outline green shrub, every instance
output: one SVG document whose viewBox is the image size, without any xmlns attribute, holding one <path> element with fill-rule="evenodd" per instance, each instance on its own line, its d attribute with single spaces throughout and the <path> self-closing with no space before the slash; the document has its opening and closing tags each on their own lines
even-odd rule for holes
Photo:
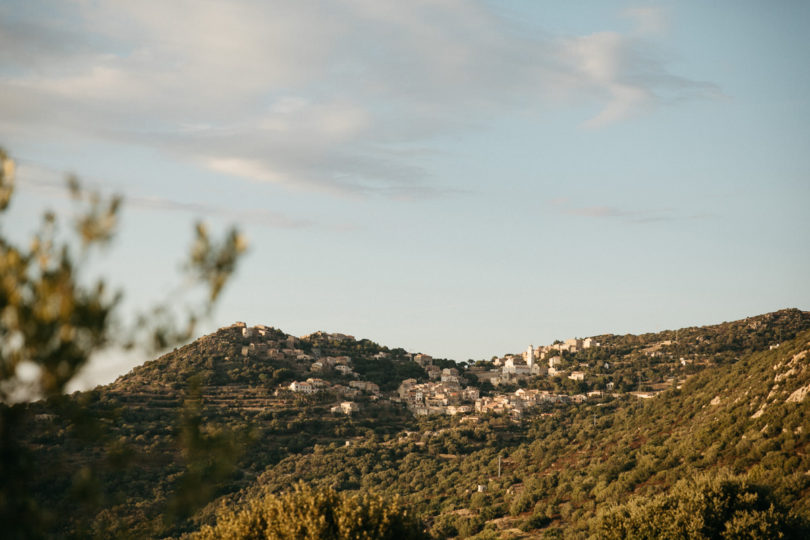
<svg viewBox="0 0 810 540">
<path fill-rule="evenodd" d="M 376 539 L 418 539 L 431 538 L 423 530 L 418 520 L 407 511 L 377 495 L 369 494 L 348 495 L 328 489 L 314 490 L 300 483 L 290 492 L 279 495 L 269 495 L 250 501 L 243 510 L 228 509 L 218 515 L 216 526 L 207 526 L 191 537 L 196 540 L 233 539 L 303 540 Z"/>
<path fill-rule="evenodd" d="M 597 520 L 595 537 L 609 539 L 659 538 L 664 539 L 686 538 L 695 539 L 741 539 L 810 538 L 810 530 L 806 524 L 791 516 L 776 503 L 768 490 L 760 486 L 751 485 L 744 478 L 722 473 L 716 476 L 703 475 L 696 480 L 688 479 L 680 481 L 668 492 L 649 499 L 636 498 L 601 515 Z"/>
<path fill-rule="evenodd" d="M 543 513 L 535 513 L 532 517 L 525 521 L 521 528 L 525 531 L 529 531 L 546 527 L 552 522 L 552 519 Z"/>
</svg>

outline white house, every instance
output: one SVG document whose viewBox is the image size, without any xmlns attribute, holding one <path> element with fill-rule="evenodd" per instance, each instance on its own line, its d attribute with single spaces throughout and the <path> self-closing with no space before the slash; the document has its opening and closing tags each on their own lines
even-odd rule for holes
<svg viewBox="0 0 810 540">
<path fill-rule="evenodd" d="M 534 361 L 534 357 L 535 355 L 533 345 L 529 345 L 529 346 L 524 354 L 524 359 L 527 365 L 530 367 L 533 365 Z"/>
<path fill-rule="evenodd" d="M 532 370 L 531 366 L 521 362 L 510 356 L 506 361 L 501 371 L 505 374 L 526 375 L 531 374 Z"/>
<path fill-rule="evenodd" d="M 311 394 L 317 391 L 313 385 L 308 382 L 302 382 L 294 381 L 289 385 L 289 389 L 294 392 L 307 394 Z"/>
<path fill-rule="evenodd" d="M 335 370 L 339 372 L 344 375 L 349 375 L 353 373 L 353 372 L 352 368 L 348 366 L 343 364 L 340 364 L 335 366 Z"/>
<path fill-rule="evenodd" d="M 574 371 L 567 377 L 572 380 L 583 381 L 584 381 L 585 377 L 585 373 L 580 371 Z"/>
<path fill-rule="evenodd" d="M 346 401 L 345 402 L 341 402 L 340 406 L 340 410 L 343 414 L 350 415 L 355 412 L 359 412 L 359 406 L 356 402 Z"/>
<path fill-rule="evenodd" d="M 479 395 L 479 389 L 475 387 L 470 386 L 465 388 L 462 393 L 462 396 L 465 401 L 473 401 L 477 400 L 480 396 Z"/>
<path fill-rule="evenodd" d="M 379 386 L 373 382 L 365 381 L 351 381 L 348 386 L 371 393 L 378 394 L 379 392 Z"/>
</svg>

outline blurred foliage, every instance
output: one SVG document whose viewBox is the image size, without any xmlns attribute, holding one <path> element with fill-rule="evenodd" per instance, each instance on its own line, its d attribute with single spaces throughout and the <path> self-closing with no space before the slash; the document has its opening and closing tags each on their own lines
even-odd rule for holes
<svg viewBox="0 0 810 540">
<path fill-rule="evenodd" d="M 209 290 L 209 298 L 211 302 L 215 301 L 227 281 L 235 270 L 239 255 L 247 248 L 245 238 L 235 229 L 231 229 L 221 243 L 217 243 L 210 237 L 207 227 L 202 223 L 198 223 L 195 228 L 196 236 L 191 253 L 188 268 L 199 280 L 208 284 Z"/>
<path fill-rule="evenodd" d="M 243 238 L 233 229 L 222 243 L 212 241 L 202 224 L 197 224 L 197 237 L 187 267 L 193 280 L 209 289 L 205 305 L 188 312 L 185 323 L 176 325 L 171 304 L 158 305 L 152 313 L 163 313 L 163 317 L 140 317 L 136 325 L 130 329 L 115 327 L 115 312 L 120 304 L 121 292 L 111 292 L 104 278 L 88 284 L 85 277 L 90 252 L 111 242 L 115 235 L 122 199 L 117 196 L 106 198 L 97 192 L 85 190 L 76 177 L 70 176 L 66 186 L 77 207 L 72 234 L 61 235 L 59 220 L 53 212 L 46 212 L 28 248 L 15 245 L 0 227 L 0 402 L 0 504 L 0 527 L 5 538 L 31 538 L 43 535 L 53 514 L 39 506 L 31 494 L 30 483 L 37 467 L 28 448 L 19 441 L 28 410 L 22 406 L 9 406 L 12 402 L 40 397 L 57 402 L 67 384 L 86 363 L 92 354 L 113 345 L 164 347 L 190 337 L 199 315 L 209 312 L 246 247 Z M 12 202 L 15 167 L 10 157 L 0 149 L 0 211 L 5 211 Z M 73 496 L 89 503 L 97 499 L 96 479 L 91 468 L 82 468 L 73 472 Z M 73 426 L 92 425 L 97 419 L 86 415 L 81 407 L 67 407 L 71 412 L 70 421 Z M 150 339 L 137 339 L 150 334 Z"/>
<path fill-rule="evenodd" d="M 9 204 L 13 192 L 15 171 L 15 164 L 8 156 L 4 149 L 0 148 L 0 211 L 4 211 Z"/>
<path fill-rule="evenodd" d="M 190 384 L 177 426 L 177 440 L 185 465 L 185 469 L 177 480 L 175 489 L 168 501 L 168 509 L 164 519 L 170 526 L 187 518 L 206 504 L 212 499 L 217 487 L 234 472 L 240 449 L 248 443 L 244 434 L 205 421 L 203 415 L 203 400 L 201 394 L 199 377 L 195 377 Z"/>
<path fill-rule="evenodd" d="M 218 515 L 216 525 L 204 527 L 200 532 L 190 537 L 195 540 L 234 539 L 305 540 L 413 540 L 430 538 L 422 529 L 421 525 L 412 513 L 400 507 L 396 502 L 389 502 L 378 495 L 368 493 L 352 495 L 336 492 L 330 489 L 313 489 L 298 483 L 293 490 L 279 495 L 265 495 L 249 501 L 243 510 L 225 509 Z"/>
</svg>

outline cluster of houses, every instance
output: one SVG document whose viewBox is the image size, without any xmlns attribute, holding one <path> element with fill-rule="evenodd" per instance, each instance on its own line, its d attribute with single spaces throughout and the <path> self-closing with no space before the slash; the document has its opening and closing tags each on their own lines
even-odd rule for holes
<svg viewBox="0 0 810 540">
<path fill-rule="evenodd" d="M 563 352 L 575 353 L 599 345 L 593 338 L 576 338 L 546 346 L 535 347 L 531 345 L 522 354 L 508 355 L 493 360 L 493 364 L 497 369 L 485 370 L 479 370 L 476 375 L 480 381 L 487 381 L 496 386 L 505 383 L 515 383 L 536 376 L 566 376 L 570 379 L 581 381 L 585 380 L 585 372 L 579 371 L 574 371 L 567 373 L 559 368 Z M 542 364 L 543 359 L 547 365 Z"/>
<path fill-rule="evenodd" d="M 407 379 L 402 382 L 398 390 L 398 400 L 406 404 L 409 409 L 417 416 L 424 416 L 432 414 L 448 414 L 452 415 L 470 413 L 473 409 L 473 404 L 479 396 L 479 388 L 462 386 L 458 370 L 454 368 L 446 368 L 439 371 L 441 380 L 437 382 L 418 383 L 415 379 Z"/>
<path fill-rule="evenodd" d="M 369 394 L 374 398 L 380 396 L 380 390 L 378 385 L 372 382 L 358 380 L 349 382 L 349 386 L 338 384 L 332 384 L 327 381 L 317 378 L 309 378 L 304 381 L 294 381 L 289 384 L 288 389 L 292 392 L 306 394 L 308 395 L 323 391 L 328 391 L 343 396 L 355 397 L 363 393 Z"/>
<path fill-rule="evenodd" d="M 312 353 L 308 354 L 299 347 L 301 339 L 307 339 L 317 337 L 323 338 L 336 342 L 354 340 L 353 336 L 342 334 L 330 334 L 322 332 L 317 332 L 299 339 L 294 336 L 286 336 L 282 339 L 276 338 L 278 331 L 264 325 L 248 326 L 243 322 L 238 322 L 230 327 L 240 329 L 242 337 L 251 340 L 248 344 L 242 346 L 241 353 L 243 357 L 265 357 L 269 359 L 294 359 L 298 361 L 310 363 L 310 370 L 314 372 L 323 371 L 332 369 L 345 375 L 355 375 L 351 366 L 351 358 L 347 356 L 328 357 L 321 357 L 318 348 L 313 348 Z"/>
<path fill-rule="evenodd" d="M 508 414 L 515 418 L 519 418 L 527 411 L 544 404 L 582 403 L 589 399 L 598 399 L 604 396 L 601 391 L 595 391 L 584 394 L 570 395 L 554 394 L 544 390 L 519 389 L 513 393 L 496 395 L 487 397 L 479 397 L 478 389 L 474 387 L 460 388 L 453 384 L 441 383 L 417 383 L 415 379 L 408 379 L 402 383 L 398 390 L 399 400 L 405 403 L 415 416 L 484 414 L 489 413 Z"/>
<path fill-rule="evenodd" d="M 332 384 L 319 378 L 309 378 L 305 381 L 294 381 L 287 387 L 291 392 L 304 394 L 308 395 L 323 391 L 327 391 L 342 397 L 354 398 L 364 394 L 370 395 L 373 400 L 379 399 L 380 395 L 380 390 L 377 384 L 367 381 L 350 381 L 348 387 L 340 384 Z M 350 416 L 354 413 L 360 410 L 359 404 L 353 401 L 342 401 L 337 405 L 331 407 L 330 411 L 334 414 L 338 413 Z"/>
<path fill-rule="evenodd" d="M 264 357 L 270 359 L 293 359 L 301 363 L 313 373 L 327 373 L 333 371 L 346 376 L 359 376 L 353 371 L 351 356 L 321 356 L 318 348 L 313 347 L 310 355 L 299 347 L 301 340 L 293 335 L 280 337 L 278 331 L 264 325 L 248 326 L 243 322 L 237 322 L 229 328 L 236 328 L 249 343 L 242 346 L 240 354 L 244 357 Z M 353 380 L 346 385 L 332 383 L 320 378 L 313 377 L 300 381 L 294 381 L 286 387 L 291 392 L 307 395 L 323 392 L 329 392 L 338 396 L 343 400 L 331 408 L 331 412 L 349 415 L 359 411 L 359 405 L 350 400 L 364 394 L 375 400 L 380 398 L 380 390 L 378 385 L 369 381 Z M 354 340 L 353 336 L 342 334 L 330 334 L 322 332 L 317 332 L 300 339 L 316 338 L 337 342 Z"/>
<path fill-rule="evenodd" d="M 581 403 L 590 398 L 602 398 L 602 392 L 597 391 L 586 394 L 569 395 L 553 394 L 547 391 L 534 389 L 530 390 L 524 389 L 519 389 L 511 394 L 500 394 L 490 397 L 483 397 L 475 401 L 475 409 L 476 413 L 507 413 L 515 417 L 520 417 L 528 410 L 544 404 L 571 403 Z"/>
<path fill-rule="evenodd" d="M 537 361 L 541 361 L 545 359 L 560 355 L 564 352 L 572 353 L 577 353 L 589 348 L 599 346 L 599 343 L 592 338 L 573 338 L 566 341 L 545 346 L 534 347 L 532 344 L 521 355 L 507 355 L 501 358 L 497 358 L 493 361 L 494 365 L 506 367 L 508 363 L 511 359 L 513 366 L 516 361 L 525 365 L 531 366 Z"/>
<path fill-rule="evenodd" d="M 520 389 L 512 393 L 480 397 L 478 388 L 463 386 L 463 379 L 456 368 L 441 368 L 435 364 L 431 356 L 419 353 L 407 356 L 423 368 L 428 376 L 429 381 L 420 383 L 415 379 L 404 380 L 392 400 L 403 403 L 418 417 L 436 414 L 465 415 L 496 413 L 520 417 L 526 411 L 544 404 L 578 402 L 601 397 L 601 391 L 573 396 L 554 394 L 547 391 Z M 314 376 L 302 381 L 294 381 L 287 387 L 289 391 L 307 395 L 325 391 L 337 395 L 340 401 L 331 408 L 332 413 L 350 415 L 358 411 L 360 406 L 352 400 L 364 394 L 374 400 L 382 398 L 378 384 L 362 380 L 350 380 L 347 385 L 334 384 L 318 377 L 333 372 L 357 378 L 350 356 L 321 356 L 318 347 L 312 347 L 309 355 L 299 347 L 299 338 L 292 336 L 279 336 L 277 330 L 260 325 L 248 327 L 243 323 L 236 323 L 243 337 L 250 341 L 240 351 L 244 357 L 262 355 L 272 359 L 277 358 L 295 359 L 305 364 Z M 529 346 L 522 354 L 508 355 L 492 360 L 497 369 L 471 369 L 480 382 L 488 381 L 495 385 L 518 382 L 536 376 L 564 376 L 577 381 L 585 381 L 585 371 L 562 371 L 562 353 L 575 353 L 599 345 L 593 338 L 575 338 L 551 345 L 537 347 Z M 315 337 L 338 342 L 355 339 L 349 335 L 318 332 L 302 339 Z M 638 392 L 638 398 L 648 398 L 654 394 Z M 381 351 L 373 356 L 384 359 L 388 353 Z"/>
<path fill-rule="evenodd" d="M 275 330 L 264 325 L 257 325 L 249 328 L 244 322 L 238 322 L 230 327 L 240 329 L 242 337 L 252 340 L 248 344 L 241 347 L 241 355 L 245 357 L 265 357 L 269 359 L 284 359 L 291 358 L 300 361 L 312 361 L 313 357 L 305 353 L 305 351 L 299 348 L 299 339 L 294 336 L 287 336 L 282 339 L 274 339 L 270 337 Z"/>
<path fill-rule="evenodd" d="M 351 358 L 348 356 L 328 357 L 321 357 L 310 366 L 310 370 L 314 372 L 323 371 L 331 369 L 343 375 L 358 376 L 354 372 L 351 366 Z"/>
<path fill-rule="evenodd" d="M 574 338 L 563 341 L 565 342 L 539 347 L 534 351 L 538 358 L 548 354 L 552 351 L 576 353 L 592 347 L 597 347 L 601 345 L 593 338 Z"/>
<path fill-rule="evenodd" d="M 433 359 L 431 356 L 421 353 L 419 353 L 412 356 L 412 360 L 423 368 L 426 372 L 430 380 L 437 380 L 442 379 L 442 369 L 433 364 Z"/>
</svg>

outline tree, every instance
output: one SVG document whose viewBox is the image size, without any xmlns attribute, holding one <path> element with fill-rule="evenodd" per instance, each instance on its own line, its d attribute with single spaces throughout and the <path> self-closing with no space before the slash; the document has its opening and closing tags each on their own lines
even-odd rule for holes
<svg viewBox="0 0 810 540">
<path fill-rule="evenodd" d="M 28 485 L 33 464 L 29 454 L 17 439 L 26 408 L 8 405 L 15 400 L 36 398 L 57 399 L 93 353 L 111 345 L 129 347 L 140 345 L 150 350 L 161 349 L 188 339 L 200 317 L 209 313 L 235 268 L 247 244 L 236 229 L 231 229 L 222 241 L 213 241 L 203 223 L 196 224 L 196 236 L 186 265 L 191 281 L 207 290 L 204 302 L 179 319 L 168 303 L 157 305 L 127 328 L 115 318 L 123 293 L 110 291 L 104 278 L 87 285 L 85 274 L 89 253 L 113 241 L 122 199 L 116 196 L 106 198 L 83 189 L 76 177 L 68 177 L 69 193 L 78 208 L 72 231 L 65 239 L 59 236 L 59 218 L 52 212 L 46 212 L 28 248 L 18 246 L 8 239 L 0 221 L 0 402 L 0 504 L 0 527 L 5 538 L 29 538 L 43 536 L 45 514 L 30 495 Z M 0 148 L 0 219 L 12 201 L 15 171 L 14 161 Z M 72 421 L 92 422 L 92 418 L 81 418 L 80 407 Z M 25 371 L 36 374 L 31 381 L 22 376 Z"/>
</svg>

